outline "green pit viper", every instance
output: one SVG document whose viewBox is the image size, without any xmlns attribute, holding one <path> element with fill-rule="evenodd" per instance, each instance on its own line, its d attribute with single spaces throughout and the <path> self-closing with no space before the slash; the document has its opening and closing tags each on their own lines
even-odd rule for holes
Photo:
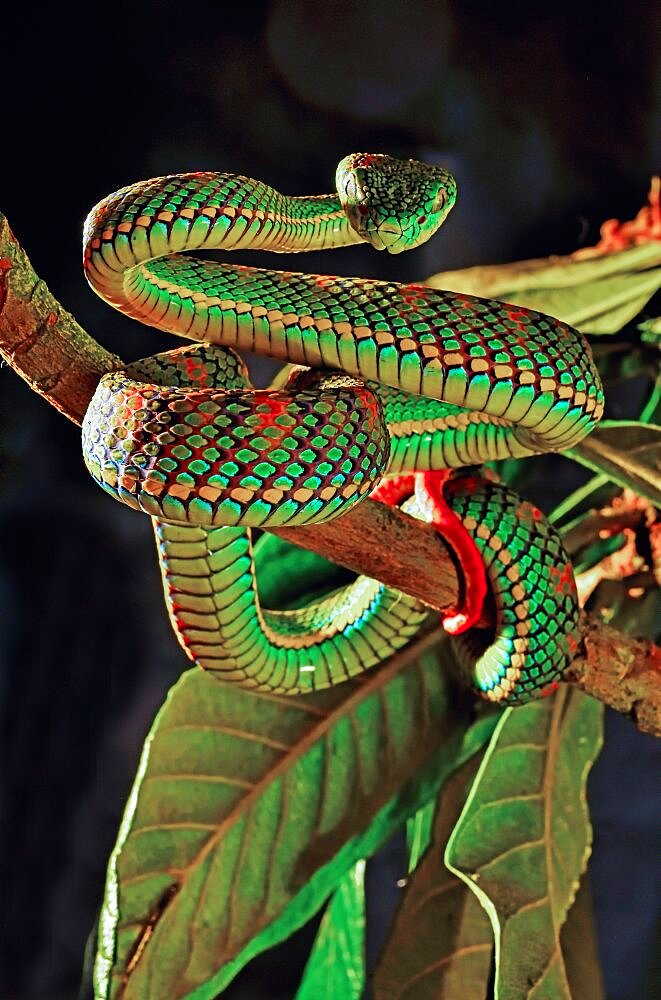
<svg viewBox="0 0 661 1000">
<path fill-rule="evenodd" d="M 183 251 L 256 249 L 290 253 L 366 242 L 395 254 L 424 242 L 440 227 L 456 199 L 453 176 L 438 167 L 377 154 L 352 154 L 338 164 L 335 195 L 286 197 L 264 183 L 229 173 L 201 172 L 165 176 L 124 187 L 95 206 L 85 223 L 84 266 L 88 282 L 105 301 L 144 324 L 200 342 L 138 362 L 102 378 L 82 426 L 84 458 L 91 475 L 110 495 L 153 518 L 168 610 L 178 639 L 191 660 L 222 678 L 259 690 L 292 694 L 329 687 L 376 665 L 429 625 L 431 610 L 416 600 L 365 576 L 302 610 L 273 612 L 259 606 L 250 529 L 308 524 L 339 517 L 393 475 L 462 468 L 439 489 L 469 535 L 493 597 L 495 629 L 468 628 L 455 638 L 460 660 L 483 697 L 513 705 L 550 690 L 562 676 L 579 642 L 577 597 L 571 568 L 558 536 L 534 507 L 475 469 L 485 461 L 564 449 L 591 431 L 603 411 L 603 392 L 588 346 L 576 329 L 542 314 L 499 302 L 411 284 L 230 266 L 186 255 Z M 266 354 L 291 365 L 268 391 L 251 387 L 243 362 L 231 348 Z M 403 506 L 417 517 L 433 506 L 432 474 Z M 408 491 L 394 479 L 397 502 Z"/>
</svg>

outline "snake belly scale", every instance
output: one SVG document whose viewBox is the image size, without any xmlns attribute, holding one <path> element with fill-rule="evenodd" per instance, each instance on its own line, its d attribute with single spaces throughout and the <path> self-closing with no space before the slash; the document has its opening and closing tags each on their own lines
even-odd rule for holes
<svg viewBox="0 0 661 1000">
<path fill-rule="evenodd" d="M 190 659 L 222 677 L 258 689 L 290 693 L 319 689 L 355 676 L 407 643 L 429 620 L 429 608 L 367 577 L 301 611 L 268 612 L 257 598 L 250 528 L 302 524 L 335 518 L 368 495 L 383 478 L 400 472 L 472 467 L 494 458 L 521 457 L 572 446 L 593 428 L 603 410 L 603 392 L 588 346 L 580 334 L 562 322 L 521 307 L 411 284 L 294 273 L 220 264 L 189 256 L 184 251 L 253 248 L 284 252 L 329 248 L 363 242 L 394 254 L 420 244 L 436 231 L 455 202 L 453 177 L 440 168 L 375 154 L 352 154 L 337 167 L 337 194 L 288 198 L 261 182 L 230 174 L 208 172 L 167 176 L 125 187 L 95 206 L 85 224 L 84 265 L 89 283 L 107 302 L 145 324 L 201 343 L 146 359 L 102 379 L 84 420 L 83 449 L 89 472 L 110 495 L 153 517 L 168 606 L 174 628 Z M 540 514 L 505 487 L 481 478 L 471 469 L 448 484 L 447 499 L 482 555 L 495 606 L 496 626 L 493 635 L 470 630 L 458 638 L 461 659 L 478 690 L 490 700 L 518 703 L 546 690 L 562 675 L 578 642 L 578 612 L 572 572 L 559 539 Z M 254 390 L 233 348 L 267 354 L 293 365 L 271 390 Z"/>
</svg>

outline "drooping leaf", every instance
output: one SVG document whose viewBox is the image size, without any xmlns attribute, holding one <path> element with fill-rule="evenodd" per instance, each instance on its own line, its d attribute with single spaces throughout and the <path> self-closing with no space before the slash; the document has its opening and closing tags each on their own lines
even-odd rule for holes
<svg viewBox="0 0 661 1000">
<path fill-rule="evenodd" d="M 588 437 L 567 451 L 567 455 L 596 472 L 606 473 L 612 481 L 623 487 L 628 488 L 651 501 L 657 506 L 661 506 L 661 427 L 653 424 L 644 424 L 637 421 L 609 421 L 601 423 Z"/>
<path fill-rule="evenodd" d="M 433 637 L 426 636 L 359 680 L 313 696 L 291 698 L 260 695 L 218 681 L 198 669 L 186 673 L 170 693 L 151 730 L 109 868 L 96 969 L 97 997 L 141 1000 L 215 997 L 250 958 L 286 937 L 315 913 L 354 862 L 370 855 L 436 791 L 448 770 L 458 765 L 486 737 L 494 723 L 490 717 L 468 730 L 455 696 L 449 709 L 449 685 L 440 663 L 448 656 L 446 643 L 432 649 Z"/>
<path fill-rule="evenodd" d="M 575 895 L 590 852 L 591 832 L 585 794 L 586 776 L 600 748 L 602 736 L 602 705 L 581 692 L 563 687 L 552 697 L 503 713 L 463 811 L 446 849 L 446 864 L 471 887 L 491 919 L 496 945 L 496 1000 L 539 1000 L 543 997 L 572 1000 L 560 944 L 560 932 Z"/>
<path fill-rule="evenodd" d="M 409 874 L 416 869 L 422 857 L 430 845 L 432 837 L 434 817 L 436 812 L 436 802 L 432 800 L 422 807 L 407 821 L 406 828 L 408 867 Z"/>
<path fill-rule="evenodd" d="M 365 986 L 365 905 L 364 880 L 365 860 L 360 860 L 345 874 L 333 894 L 324 914 L 295 1000 L 319 1000 L 323 997 L 329 1000 L 360 1000 Z"/>
<path fill-rule="evenodd" d="M 462 1000 L 486 996 L 490 975 L 493 947 L 493 935 L 489 919 L 477 899 L 464 882 L 448 870 L 444 863 L 444 852 L 450 835 L 465 801 L 467 792 L 481 761 L 477 754 L 451 776 L 441 790 L 434 820 L 431 845 L 411 876 L 387 943 L 376 969 L 374 985 L 374 1000 Z"/>
<path fill-rule="evenodd" d="M 265 932 L 257 936 L 235 960 L 229 964 L 220 977 L 223 983 L 227 983 L 252 956 L 288 936 L 290 923 L 295 917 L 301 924 L 320 907 L 316 899 L 335 889 L 344 873 L 360 858 L 369 858 L 422 806 L 436 796 L 440 787 L 450 774 L 486 745 L 491 737 L 498 719 L 498 714 L 489 712 L 484 714 L 467 728 L 444 741 L 423 766 L 371 820 L 367 828 L 359 835 L 346 842 L 330 864 L 310 876 L 310 882 Z M 454 703 L 454 712 L 462 716 L 461 708 Z"/>
<path fill-rule="evenodd" d="M 661 285 L 661 243 L 652 241 L 615 252 L 587 257 L 558 256 L 498 265 L 475 267 L 436 274 L 426 281 L 433 287 L 491 297 L 548 313 L 588 333 L 605 334 L 617 332 L 641 311 Z"/>
<path fill-rule="evenodd" d="M 519 303 L 557 317 L 586 333 L 595 334 L 611 334 L 620 330 L 638 314 L 661 286 L 661 266 L 652 270 L 609 277 L 568 288 L 529 290 L 514 297 Z"/>
<path fill-rule="evenodd" d="M 435 798 L 430 800 L 413 814 L 406 822 L 406 833 L 408 864 L 407 868 L 409 873 L 414 871 L 432 842 L 435 818 L 437 813 L 438 804 Z M 467 731 L 464 741 L 465 751 L 469 745 L 475 745 L 475 752 L 483 748 L 484 741 L 477 743 L 474 738 L 476 734 L 479 742 L 483 729 L 483 724 L 490 719 L 495 726 L 500 713 L 483 705 L 480 709 L 481 718 Z M 465 752 L 461 759 L 467 758 Z"/>
<path fill-rule="evenodd" d="M 572 1000 L 604 1000 L 604 988 L 595 932 L 589 877 L 587 871 L 582 878 L 575 900 L 570 909 L 560 935 L 562 953 Z"/>
</svg>

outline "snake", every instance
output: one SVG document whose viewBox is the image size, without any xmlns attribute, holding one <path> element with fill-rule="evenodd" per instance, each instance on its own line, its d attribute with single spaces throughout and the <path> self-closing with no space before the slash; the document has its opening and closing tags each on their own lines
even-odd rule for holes
<svg viewBox="0 0 661 1000">
<path fill-rule="evenodd" d="M 493 624 L 467 619 L 452 638 L 462 670 L 481 697 L 514 706 L 555 688 L 580 643 L 578 603 L 572 569 L 560 538 L 538 509 L 479 469 L 486 462 L 568 449 L 592 430 L 603 412 L 603 390 L 587 341 L 568 324 L 527 308 L 420 284 L 256 268 L 193 256 L 196 251 L 259 249 L 282 253 L 338 248 L 363 243 L 393 255 L 421 245 L 439 229 L 456 201 L 456 180 L 442 167 L 376 153 L 355 153 L 338 163 L 334 194 L 286 196 L 264 182 L 232 173 L 207 171 L 172 174 L 125 186 L 96 204 L 85 221 L 83 262 L 86 279 L 101 299 L 142 324 L 185 338 L 190 343 L 109 372 L 100 381 L 83 421 L 83 457 L 92 478 L 115 499 L 152 517 L 169 619 L 188 658 L 222 680 L 277 694 L 306 694 L 357 677 L 403 647 L 439 617 L 427 604 L 365 575 L 297 609 L 267 609 L 261 605 L 251 531 L 322 523 L 340 516 L 397 477 L 443 476 L 442 499 L 482 572 Z M 239 352 L 264 354 L 288 363 L 269 389 L 254 388 Z M 415 487 L 400 504 L 415 517 L 426 516 Z"/>
</svg>

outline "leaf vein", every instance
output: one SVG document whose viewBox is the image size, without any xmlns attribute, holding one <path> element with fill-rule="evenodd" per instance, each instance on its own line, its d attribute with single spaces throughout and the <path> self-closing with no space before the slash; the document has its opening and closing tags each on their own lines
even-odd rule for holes
<svg viewBox="0 0 661 1000">
<path fill-rule="evenodd" d="M 217 775 L 202 773 L 172 772 L 174 773 L 153 774 L 147 775 L 144 780 L 144 783 L 158 781 L 186 781 L 225 784 L 238 787 L 245 789 L 250 789 L 254 787 L 254 783 L 248 782 L 242 779 L 234 778 L 222 775 Z"/>
<path fill-rule="evenodd" d="M 160 870 L 156 869 L 151 870 L 131 877 L 122 879 L 122 886 L 125 887 L 156 876 L 163 876 L 161 875 L 171 876 L 176 880 L 181 874 L 181 870 L 175 869 L 164 869 Z"/>
<path fill-rule="evenodd" d="M 440 885 L 435 886 L 430 890 L 422 895 L 408 913 L 409 919 L 412 919 L 423 907 L 436 898 L 441 896 L 451 891 L 465 887 L 463 882 L 458 879 L 453 879 L 452 881 L 448 881 Z"/>
<path fill-rule="evenodd" d="M 544 845 L 544 837 L 531 840 L 526 840 L 514 845 L 506 850 L 495 855 L 489 860 L 478 866 L 485 871 L 492 865 L 524 849 Z"/>
<path fill-rule="evenodd" d="M 186 830 L 186 829 L 212 832 L 217 829 L 217 824 L 213 823 L 206 823 L 194 821 L 168 821 L 170 822 L 157 823 L 134 827 L 131 831 L 131 837 L 140 834 L 166 830 Z"/>
<path fill-rule="evenodd" d="M 402 990 L 397 994 L 397 998 L 405 996 L 404 991 L 417 982 L 434 972 L 444 967 L 454 960 L 472 954 L 487 952 L 491 952 L 493 945 L 489 943 L 464 946 L 428 965 L 423 968 L 413 977 L 404 984 Z"/>
<path fill-rule="evenodd" d="M 284 752 L 291 750 L 292 746 L 262 735 L 228 726 L 208 723 L 201 724 L 189 723 L 178 723 L 163 729 L 163 733 L 169 733 L 183 730 L 197 732 L 215 732 L 262 744 L 268 747 Z"/>
</svg>

